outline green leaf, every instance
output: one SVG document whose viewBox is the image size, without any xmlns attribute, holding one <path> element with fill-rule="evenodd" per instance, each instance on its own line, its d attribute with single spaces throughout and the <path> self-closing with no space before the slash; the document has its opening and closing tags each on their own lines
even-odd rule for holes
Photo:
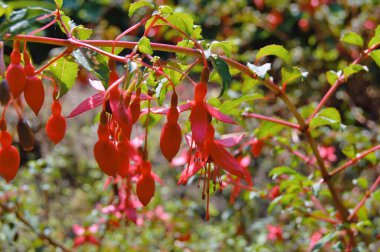
<svg viewBox="0 0 380 252">
<path fill-rule="evenodd" d="M 148 8 L 154 9 L 154 5 L 151 3 L 150 2 L 141 0 L 142 1 L 138 1 L 131 4 L 130 5 L 128 14 L 130 18 L 134 13 L 135 11 L 145 6 L 146 7 L 150 7 Z"/>
<path fill-rule="evenodd" d="M 108 58 L 105 56 L 96 52 L 89 50 L 85 48 L 81 48 L 73 51 L 72 55 L 78 63 L 88 70 L 88 71 L 92 73 L 101 81 L 105 88 L 108 86 L 108 77 L 109 73 L 108 62 Z M 120 52 L 124 49 L 122 48 L 115 48 L 115 54 L 121 53 Z M 104 50 L 110 52 L 112 48 L 101 48 Z"/>
<path fill-rule="evenodd" d="M 202 29 L 201 26 L 198 25 L 194 25 L 192 35 L 191 33 L 191 37 L 192 37 L 198 40 L 198 39 L 202 39 L 203 38 L 201 34 L 202 33 Z"/>
<path fill-rule="evenodd" d="M 307 76 L 308 73 L 306 72 L 301 72 L 299 68 L 297 67 L 292 67 L 284 66 L 286 67 L 282 67 L 281 71 L 282 79 L 282 85 L 285 85 L 290 84 L 297 80 L 298 78 L 302 78 Z"/>
<path fill-rule="evenodd" d="M 336 233 L 335 232 L 331 232 L 333 233 L 330 233 L 326 235 L 316 243 L 313 247 L 311 251 L 313 252 L 318 251 L 322 248 L 325 247 L 323 246 L 334 238 Z"/>
<path fill-rule="evenodd" d="M 261 66 L 257 66 L 248 62 L 247 65 L 249 69 L 253 72 L 259 77 L 263 79 L 264 79 L 266 74 L 271 68 L 271 63 L 265 63 L 265 64 Z"/>
<path fill-rule="evenodd" d="M 283 130 L 285 126 L 273 122 L 265 121 L 263 122 L 262 122 L 260 126 L 257 130 L 257 138 L 265 138 L 276 135 Z"/>
<path fill-rule="evenodd" d="M 168 82 L 169 81 L 165 78 L 162 78 L 158 83 L 158 84 L 155 91 L 156 91 L 156 95 L 158 104 L 159 104 L 161 107 L 165 99 L 167 91 L 166 85 Z"/>
<path fill-rule="evenodd" d="M 358 64 L 352 64 L 348 66 L 343 69 L 343 71 L 345 78 L 347 78 L 352 75 L 358 72 L 363 70 L 367 72 L 368 72 L 368 70 L 367 66 L 363 66 Z"/>
<path fill-rule="evenodd" d="M 166 15 L 171 14 L 173 13 L 173 9 L 172 7 L 167 5 L 162 5 L 164 6 L 159 6 L 158 11 L 161 15 Z"/>
<path fill-rule="evenodd" d="M 230 99 L 226 101 L 224 101 L 222 105 L 219 108 L 219 110 L 223 113 L 230 113 L 230 111 L 234 109 L 237 106 L 244 104 L 244 102 L 247 102 L 263 98 L 263 95 L 256 93 L 255 94 L 249 95 L 245 95 L 236 99 Z M 241 113 L 240 110 L 237 112 Z"/>
<path fill-rule="evenodd" d="M 232 48 L 232 46 L 231 42 L 225 41 L 213 41 L 210 46 L 211 51 L 212 50 L 218 48 L 222 49 L 227 57 L 230 57 Z"/>
<path fill-rule="evenodd" d="M 311 120 L 310 124 L 310 128 L 313 129 L 322 126 L 327 125 L 331 127 L 336 130 L 343 129 L 344 127 L 345 126 L 341 124 L 341 117 L 338 111 L 334 108 L 326 108 L 322 110 Z"/>
<path fill-rule="evenodd" d="M 66 57 L 62 57 L 55 62 L 47 69 L 50 75 L 52 75 L 57 82 L 57 83 L 60 87 L 59 97 L 61 97 L 69 91 L 73 86 L 77 77 L 78 71 L 79 70 L 78 65 L 74 60 L 75 59 L 71 56 L 64 56 Z"/>
<path fill-rule="evenodd" d="M 86 28 L 82 25 L 78 25 L 80 26 L 76 26 L 73 30 L 73 33 L 74 37 L 80 40 L 85 40 L 89 38 L 91 38 L 90 37 L 92 33 L 92 29 Z"/>
<path fill-rule="evenodd" d="M 297 171 L 296 171 L 292 168 L 285 166 L 279 166 L 281 167 L 276 167 L 271 170 L 269 174 L 270 177 L 272 177 L 272 179 L 275 179 L 280 176 L 285 174 L 286 175 L 299 175 Z"/>
<path fill-rule="evenodd" d="M 177 43 L 177 46 L 189 48 L 193 48 L 194 47 L 194 43 L 190 40 L 185 40 L 187 39 L 183 40 Z M 176 53 L 176 58 L 180 60 L 185 58 L 186 56 L 186 54 L 182 53 Z"/>
<path fill-rule="evenodd" d="M 139 51 L 143 53 L 152 55 L 153 53 L 153 51 L 150 44 L 150 40 L 145 36 L 144 36 L 139 40 L 138 45 L 138 47 Z"/>
<path fill-rule="evenodd" d="M 374 33 L 373 39 L 372 37 L 368 44 L 369 49 L 370 48 L 375 45 L 379 43 L 380 43 L 380 25 L 378 25 L 375 30 L 375 35 Z"/>
<path fill-rule="evenodd" d="M 358 179 L 354 179 L 353 182 L 354 185 L 357 185 L 363 189 L 367 189 L 368 187 L 368 180 L 364 177 L 359 177 Z"/>
<path fill-rule="evenodd" d="M 342 71 L 334 72 L 336 71 L 331 70 L 327 72 L 326 73 L 327 82 L 331 85 L 334 85 L 337 80 L 338 80 L 342 73 Z"/>
<path fill-rule="evenodd" d="M 291 63 L 291 56 L 287 50 L 282 46 L 278 45 L 269 45 L 260 49 L 256 56 L 256 61 L 258 61 L 263 57 L 270 55 L 273 55 L 278 57 L 282 59 L 286 64 L 290 65 Z"/>
<path fill-rule="evenodd" d="M 375 153 L 371 153 L 367 155 L 363 158 L 365 159 L 373 165 L 377 164 L 377 157 Z"/>
<path fill-rule="evenodd" d="M 349 44 L 355 45 L 361 47 L 363 47 L 364 44 L 363 39 L 360 35 L 354 32 L 348 32 L 342 36 L 341 41 L 342 41 Z"/>
<path fill-rule="evenodd" d="M 351 158 L 351 159 L 356 157 L 356 149 L 354 145 L 349 145 L 345 147 L 342 150 L 343 153 L 346 157 Z"/>
<path fill-rule="evenodd" d="M 190 14 L 178 12 L 176 12 L 171 15 L 167 17 L 167 21 L 174 25 L 176 27 L 189 35 L 191 35 L 193 30 L 194 24 L 193 18 L 192 18 Z"/>
<path fill-rule="evenodd" d="M 63 4 L 63 0 L 54 0 L 55 3 L 57 8 L 60 9 L 61 9 Z"/>
<path fill-rule="evenodd" d="M 211 57 L 211 61 L 214 68 L 220 77 L 222 81 L 222 88 L 220 93 L 219 96 L 220 98 L 224 93 L 225 91 L 231 87 L 232 78 L 230 73 L 228 65 L 220 58 L 218 56 L 216 57 Z"/>
<path fill-rule="evenodd" d="M 378 66 L 379 68 L 380 66 L 380 49 L 376 50 L 375 50 L 370 53 L 370 55 L 371 57 Z"/>
<path fill-rule="evenodd" d="M 51 11 L 47 9 L 36 7 L 29 7 L 16 11 L 12 12 L 8 19 L 3 22 L 0 26 L 0 37 L 4 37 L 4 35 L 8 33 L 12 35 L 19 34 L 31 29 L 32 29 L 34 24 L 40 24 L 51 20 L 51 18 L 46 18 L 43 22 L 36 20 L 40 16 L 51 13 Z"/>
</svg>

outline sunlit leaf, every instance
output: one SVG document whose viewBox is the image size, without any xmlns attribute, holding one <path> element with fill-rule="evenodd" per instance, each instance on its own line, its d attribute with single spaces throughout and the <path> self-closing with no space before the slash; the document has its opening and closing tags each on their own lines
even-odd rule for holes
<svg viewBox="0 0 380 252">
<path fill-rule="evenodd" d="M 139 51 L 143 53 L 152 55 L 153 53 L 153 51 L 150 44 L 150 40 L 145 36 L 144 36 L 139 40 L 138 45 L 138 47 Z"/>
<path fill-rule="evenodd" d="M 75 59 L 71 56 L 64 56 L 66 57 L 62 57 L 55 62 L 47 69 L 49 73 L 57 82 L 60 88 L 59 95 L 59 97 L 61 97 L 65 94 L 72 88 L 74 84 L 79 70 L 78 65 L 74 60 Z"/>
<path fill-rule="evenodd" d="M 145 6 L 146 7 L 150 7 L 148 8 L 154 9 L 154 5 L 151 3 L 150 2 L 141 0 L 142 1 L 138 1 L 130 4 L 129 10 L 128 14 L 130 18 L 134 13 L 137 10 Z"/>
<path fill-rule="evenodd" d="M 363 47 L 364 41 L 363 43 L 363 38 L 358 34 L 354 32 L 348 32 L 342 36 L 341 41 L 342 41 L 346 43 L 354 45 L 361 47 Z"/>
<path fill-rule="evenodd" d="M 311 120 L 310 124 L 310 128 L 313 129 L 321 126 L 325 126 L 326 125 L 331 127 L 336 130 L 343 129 L 345 126 L 341 124 L 341 117 L 337 109 L 333 108 L 326 108 L 322 110 Z"/>
<path fill-rule="evenodd" d="M 256 56 L 256 61 L 260 60 L 263 57 L 271 55 L 276 56 L 282 59 L 285 63 L 290 65 L 291 63 L 291 56 L 289 52 L 282 46 L 278 45 L 269 45 L 260 49 Z"/>
</svg>

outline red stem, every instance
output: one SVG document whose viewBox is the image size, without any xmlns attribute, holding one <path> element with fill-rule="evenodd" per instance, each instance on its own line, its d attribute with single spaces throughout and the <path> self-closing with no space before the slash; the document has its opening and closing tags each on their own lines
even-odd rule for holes
<svg viewBox="0 0 380 252">
<path fill-rule="evenodd" d="M 258 119 L 272 122 L 283 125 L 289 127 L 299 130 L 300 130 L 300 126 L 297 124 L 292 123 L 279 119 L 271 117 L 264 116 L 259 114 L 251 113 L 243 113 L 242 117 L 247 117 L 254 118 Z"/>
<path fill-rule="evenodd" d="M 357 213 L 364 204 L 366 201 L 377 188 L 379 186 L 380 182 L 380 176 L 378 176 L 378 177 L 369 190 L 369 191 L 366 192 L 364 197 L 362 199 L 354 209 L 353 211 L 348 218 L 348 220 L 352 220 L 356 215 Z"/>
<path fill-rule="evenodd" d="M 380 145 L 379 145 L 372 147 L 372 148 L 361 153 L 359 155 L 352 159 L 348 161 L 344 164 L 337 168 L 331 172 L 330 172 L 329 176 L 333 176 L 351 166 L 352 165 L 353 165 L 366 156 L 380 149 Z"/>
<path fill-rule="evenodd" d="M 344 76 L 344 74 L 342 74 L 335 82 L 330 88 L 328 91 L 319 103 L 315 109 L 312 114 L 308 119 L 306 123 L 309 124 L 310 122 L 322 108 L 335 92 L 338 88 L 341 85 L 347 80 Z M 350 65 L 353 65 L 358 63 L 367 56 L 380 45 L 380 43 L 374 45 L 370 48 L 364 51 L 364 54 L 362 54 L 353 61 Z"/>
</svg>

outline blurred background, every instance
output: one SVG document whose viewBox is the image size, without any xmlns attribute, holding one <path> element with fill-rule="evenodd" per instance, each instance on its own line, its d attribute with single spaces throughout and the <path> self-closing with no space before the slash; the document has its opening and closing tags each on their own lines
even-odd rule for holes
<svg viewBox="0 0 380 252">
<path fill-rule="evenodd" d="M 50 115 L 51 91 L 46 84 L 46 98 L 42 113 L 36 118 L 32 113 L 26 114 L 36 138 L 35 149 L 29 153 L 22 152 L 22 165 L 15 180 L 9 184 L 0 179 L 0 203 L 15 209 L 32 225 L 32 229 L 24 224 L 14 212 L 0 211 L 0 251 L 54 251 L 35 233 L 42 232 L 71 248 L 81 233 L 78 226 L 86 228 L 87 241 L 76 249 L 80 251 L 309 251 L 331 226 L 306 217 L 294 210 L 286 211 L 287 207 L 270 203 L 279 195 L 279 180 L 271 180 L 267 173 L 274 167 L 284 165 L 295 167 L 307 174 L 308 166 L 291 153 L 295 150 L 310 151 L 291 131 L 279 129 L 268 133 L 256 130 L 263 125 L 256 120 L 244 120 L 240 115 L 244 110 L 291 120 L 290 112 L 261 85 L 237 76 L 233 81 L 231 89 L 220 99 L 216 98 L 219 91 L 218 80 L 213 81 L 216 95 L 210 94 L 209 102 L 235 118 L 242 128 L 232 130 L 246 133 L 247 138 L 238 151 L 247 159 L 247 165 L 257 191 L 243 190 L 236 194 L 236 188 L 229 184 L 222 193 L 216 192 L 211 197 L 211 220 L 205 223 L 205 202 L 196 186 L 198 180 L 190 181 L 186 187 L 176 185 L 183 166 L 174 167 L 161 157 L 157 141 L 151 141 L 149 149 L 154 171 L 165 181 L 164 185 L 156 184 L 156 196 L 146 208 L 138 207 L 136 223 L 109 213 L 114 197 L 112 185 L 104 186 L 107 178 L 98 167 L 93 156 L 97 128 L 96 117 L 99 110 L 92 111 L 67 121 L 68 125 L 65 139 L 55 147 L 47 138 L 43 127 Z M 232 58 L 244 63 L 253 62 L 258 49 L 269 44 L 283 45 L 292 55 L 293 64 L 309 74 L 306 78 L 287 87 L 287 92 L 302 114 L 307 116 L 330 86 L 325 78 L 328 70 L 338 71 L 358 57 L 361 52 L 360 48 L 342 43 L 340 39 L 345 32 L 352 31 L 362 36 L 366 46 L 380 20 L 380 2 L 376 0 L 337 1 L 321 0 L 290 1 L 286 0 L 216 0 L 174 1 L 156 0 L 155 5 L 172 5 L 178 11 L 192 14 L 195 24 L 202 26 L 202 36 L 205 41 L 229 41 L 232 45 Z M 332 131 L 326 127 L 315 134 L 321 147 L 332 147 L 325 158 L 335 167 L 346 159 L 345 147 L 364 150 L 379 142 L 380 84 L 380 69 L 371 59 L 363 62 L 370 71 L 352 76 L 327 104 L 338 109 L 347 128 L 343 131 Z M 92 38 L 111 40 L 146 15 L 143 8 L 129 19 L 128 12 L 130 1 L 90 0 L 64 0 L 63 11 L 77 23 L 93 29 Z M 364 160 L 353 169 L 338 178 L 338 184 L 346 185 L 342 194 L 348 205 L 356 203 L 378 174 L 377 156 Z M 84 99 L 95 93 L 87 81 L 91 74 L 81 69 L 74 88 L 62 98 L 63 114 L 67 115 Z M 363 219 L 370 220 L 369 229 L 364 229 L 361 240 L 362 251 L 376 251 L 377 244 L 380 200 L 371 199 Z M 54 46 L 28 43 L 32 58 L 36 66 L 43 64 L 58 50 Z M 152 29 L 150 35 L 152 42 L 175 44 L 179 41 L 178 33 L 166 27 Z M 2 5 L 15 9 L 37 6 L 53 10 L 56 6 L 50 1 L 3 1 Z M 249 140 L 260 135 L 265 139 L 263 151 L 259 156 L 253 154 Z M 270 73 L 276 82 L 281 82 L 281 61 L 271 57 L 272 67 Z M 49 37 L 64 38 L 64 34 L 55 25 L 40 34 Z M 268 95 L 269 99 L 248 99 L 238 104 L 229 103 L 243 94 L 263 96 Z M 158 122 L 148 137 L 158 139 L 162 122 Z M 144 31 L 140 29 L 124 39 L 137 42 Z M 10 114 L 8 120 L 11 132 L 15 132 L 16 118 Z M 9 63 L 10 43 L 6 41 L 5 60 Z M 329 193 L 323 186 L 320 193 L 322 203 Z M 329 243 L 324 251 L 341 251 Z M 171 53 L 157 53 L 164 59 L 173 58 Z M 220 131 L 229 132 L 221 125 L 217 125 Z M 137 129 L 136 136 L 143 133 L 143 129 Z M 192 73 L 196 80 L 198 74 Z M 228 104 L 221 107 L 224 101 Z"/>
</svg>

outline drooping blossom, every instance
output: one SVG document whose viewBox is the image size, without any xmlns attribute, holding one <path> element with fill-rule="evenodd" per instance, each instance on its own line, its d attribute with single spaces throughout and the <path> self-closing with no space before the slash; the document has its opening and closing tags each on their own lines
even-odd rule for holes
<svg viewBox="0 0 380 252">
<path fill-rule="evenodd" d="M 87 227 L 83 227 L 79 225 L 75 224 L 74 224 L 72 228 L 75 235 L 76 236 L 74 240 L 74 246 L 75 248 L 88 243 L 88 244 L 92 244 L 98 246 L 100 243 L 98 239 L 97 237 L 96 239 L 96 233 L 97 233 L 99 229 L 99 225 L 97 224 L 93 224 Z"/>
</svg>

